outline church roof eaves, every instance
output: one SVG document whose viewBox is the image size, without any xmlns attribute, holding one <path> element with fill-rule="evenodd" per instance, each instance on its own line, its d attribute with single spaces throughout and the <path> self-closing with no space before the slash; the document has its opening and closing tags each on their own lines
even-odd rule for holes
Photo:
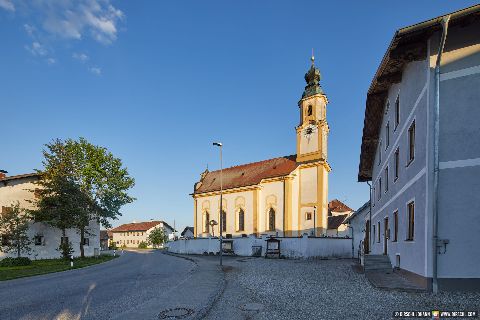
<svg viewBox="0 0 480 320">
<path fill-rule="evenodd" d="M 286 176 L 295 170 L 299 165 L 296 161 L 296 155 L 290 155 L 251 163 L 234 166 L 223 169 L 223 190 L 252 186 L 260 184 L 262 180 L 279 177 Z M 211 192 L 215 192 L 220 190 L 220 170 L 207 172 L 201 183 L 194 192 L 194 195 Z"/>
</svg>

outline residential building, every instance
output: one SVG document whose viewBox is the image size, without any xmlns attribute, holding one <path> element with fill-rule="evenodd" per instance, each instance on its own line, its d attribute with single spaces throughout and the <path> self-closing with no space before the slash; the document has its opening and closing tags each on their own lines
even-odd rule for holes
<svg viewBox="0 0 480 320">
<path fill-rule="evenodd" d="M 181 237 L 185 239 L 189 239 L 194 238 L 194 228 L 192 227 L 188 227 L 188 226 L 182 231 L 181 236 Z"/>
<path fill-rule="evenodd" d="M 328 205 L 328 212 L 327 231 L 326 235 L 329 236 L 341 237 L 350 236 L 351 234 L 347 226 L 344 222 L 353 212 L 353 210 L 342 202 L 337 199 L 333 199 L 335 200 L 330 201 Z"/>
<path fill-rule="evenodd" d="M 328 100 L 320 85 L 320 71 L 315 65 L 312 56 L 312 64 L 305 76 L 307 84 L 298 105 L 300 122 L 296 129 L 296 154 L 223 169 L 223 196 L 222 207 L 220 211 L 221 170 L 211 172 L 207 170 L 201 174 L 200 181 L 195 183 L 193 192 L 194 208 L 194 223 L 195 237 L 209 237 L 218 233 L 220 227 L 224 234 L 234 236 L 267 234 L 285 236 L 298 236 L 304 233 L 320 235 L 325 234 L 327 229 L 328 181 L 328 174 L 331 169 L 327 161 L 327 141 L 329 129 L 326 118 L 326 107 Z M 219 224 L 212 228 L 209 223 L 213 219 Z M 223 217 L 223 225 L 220 225 L 220 213 Z"/>
<path fill-rule="evenodd" d="M 35 200 L 36 196 L 35 190 L 40 187 L 34 183 L 40 179 L 39 175 L 35 173 L 11 176 L 0 173 L 0 208 L 2 214 L 8 211 L 14 205 L 18 202 L 23 209 L 34 209 L 33 205 L 30 201 Z M 57 258 L 61 256 L 60 251 L 58 251 L 62 236 L 61 230 L 52 227 L 44 223 L 36 222 L 32 221 L 27 234 L 32 241 L 30 259 L 42 259 Z M 99 250 L 100 246 L 100 227 L 97 221 L 92 220 L 87 229 L 88 233 L 84 241 L 84 252 L 85 256 L 93 256 L 95 253 L 95 249 Z M 66 234 L 67 240 L 71 243 L 74 250 L 73 255 L 80 256 L 80 234 L 74 229 L 67 229 Z M 15 254 L 6 254 L 0 251 L 0 258 L 11 256 Z"/>
<path fill-rule="evenodd" d="M 480 189 L 480 126 L 478 122 L 480 118 L 480 31 L 480 4 L 450 14 L 400 29 L 396 32 L 372 81 L 367 96 L 358 179 L 372 182 L 372 214 L 370 244 L 371 254 L 387 254 L 393 265 L 410 278 L 433 290 L 480 289 L 480 221 L 478 214 L 480 207 L 478 196 Z"/>
<path fill-rule="evenodd" d="M 169 224 L 163 221 L 149 221 L 147 222 L 135 222 L 127 224 L 123 224 L 111 230 L 113 237 L 113 242 L 119 247 L 138 248 L 139 244 L 143 242 L 148 243 L 148 237 L 150 233 L 154 230 L 158 228 L 162 228 L 166 236 L 170 239 L 173 234 L 174 230 Z M 153 246 L 149 244 L 147 247 L 152 248 Z"/>
<path fill-rule="evenodd" d="M 369 227 L 368 223 L 370 215 L 370 201 L 367 202 L 345 219 L 344 223 L 349 225 L 351 228 L 353 233 L 354 249 L 354 256 L 359 257 L 361 252 L 369 252 L 368 243 L 369 233 Z"/>
</svg>

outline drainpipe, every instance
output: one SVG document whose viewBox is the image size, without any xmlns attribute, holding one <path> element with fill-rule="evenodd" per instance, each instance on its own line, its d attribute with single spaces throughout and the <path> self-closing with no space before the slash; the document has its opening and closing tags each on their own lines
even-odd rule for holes
<svg viewBox="0 0 480 320">
<path fill-rule="evenodd" d="M 351 229 L 352 239 L 352 258 L 353 260 L 355 256 L 354 253 L 354 228 L 349 224 L 347 227 Z"/>
<path fill-rule="evenodd" d="M 372 185 L 371 185 L 368 180 L 366 183 L 368 184 L 370 191 L 370 200 L 369 219 L 369 237 L 368 242 L 369 240 L 368 254 L 370 254 L 372 250 L 373 241 L 372 240 Z"/>
<path fill-rule="evenodd" d="M 437 268 L 438 264 L 437 246 L 438 238 L 438 198 L 439 176 L 439 129 L 440 97 L 440 68 L 442 56 L 447 36 L 448 26 L 450 15 L 443 17 L 441 22 L 443 31 L 438 50 L 435 71 L 435 84 L 434 117 L 434 177 L 433 200 L 433 251 L 432 268 L 433 266 L 432 275 L 432 291 L 437 294 L 438 290 Z"/>
</svg>

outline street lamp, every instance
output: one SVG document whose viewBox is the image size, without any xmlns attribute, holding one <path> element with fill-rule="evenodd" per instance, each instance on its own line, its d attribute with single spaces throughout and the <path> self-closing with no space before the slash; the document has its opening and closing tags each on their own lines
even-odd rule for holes
<svg viewBox="0 0 480 320">
<path fill-rule="evenodd" d="M 220 266 L 222 266 L 223 246 L 223 222 L 224 224 L 223 217 L 223 205 L 222 201 L 223 195 L 223 173 L 222 152 L 222 148 L 223 144 L 220 142 L 214 142 L 213 145 L 219 147 L 220 155 L 220 208 L 219 213 L 220 217 L 219 222 L 220 220 L 220 225 L 219 229 L 220 233 L 220 263 L 219 261 Z"/>
<path fill-rule="evenodd" d="M 314 225 L 314 236 L 315 238 L 317 233 L 316 230 L 316 211 L 317 207 L 315 206 L 313 207 L 314 211 L 313 213 Z"/>
</svg>

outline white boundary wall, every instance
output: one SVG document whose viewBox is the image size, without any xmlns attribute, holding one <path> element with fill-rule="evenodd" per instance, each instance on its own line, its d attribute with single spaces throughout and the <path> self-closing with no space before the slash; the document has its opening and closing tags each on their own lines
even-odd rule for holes
<svg viewBox="0 0 480 320">
<path fill-rule="evenodd" d="M 280 242 L 280 247 L 281 255 L 286 258 L 298 259 L 321 258 L 352 258 L 352 238 L 334 238 L 322 237 L 312 238 L 304 236 L 301 238 L 294 237 L 290 238 L 276 237 Z M 167 246 L 169 252 L 181 254 L 218 254 L 219 250 L 219 238 L 198 238 L 196 239 L 183 239 L 168 243 Z M 266 251 L 266 238 L 247 237 L 243 238 L 224 239 L 226 240 L 233 240 L 233 249 L 236 256 L 252 256 L 252 246 L 262 246 L 262 256 L 264 256 Z"/>
</svg>

